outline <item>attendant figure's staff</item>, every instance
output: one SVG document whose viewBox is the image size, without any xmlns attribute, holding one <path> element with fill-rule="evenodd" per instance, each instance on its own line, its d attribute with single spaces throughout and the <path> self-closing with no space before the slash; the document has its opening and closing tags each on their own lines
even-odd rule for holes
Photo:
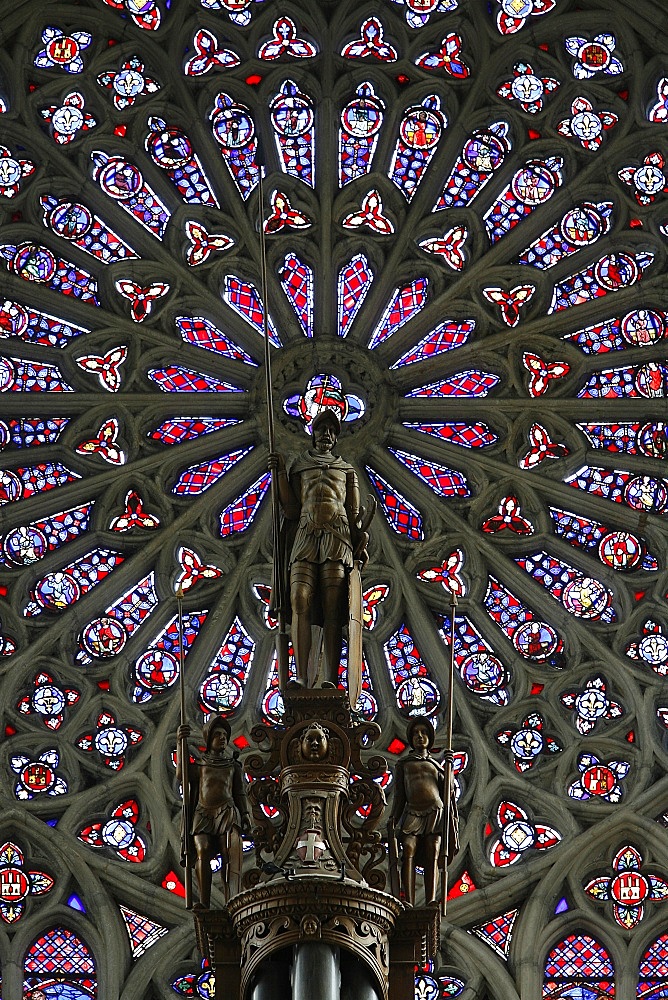
<svg viewBox="0 0 668 1000">
<path fill-rule="evenodd" d="M 193 903 L 193 866 L 191 828 L 189 771 L 190 754 L 188 746 L 187 737 L 182 737 L 177 746 L 177 772 L 180 773 L 182 790 L 182 812 L 181 853 L 185 870 L 185 897 L 187 909 L 192 909 Z M 180 721 L 182 727 L 187 726 L 184 663 L 183 595 L 183 590 L 180 584 L 176 592 L 178 610 L 179 659 Z"/>
<path fill-rule="evenodd" d="M 450 602 L 451 619 L 450 628 L 450 657 L 448 675 L 448 693 L 445 724 L 446 747 L 444 754 L 444 807 L 443 856 L 441 894 L 441 907 L 442 917 L 446 916 L 448 885 L 448 866 L 450 858 L 454 856 L 458 848 L 457 837 L 457 808 L 453 790 L 453 767 L 454 755 L 452 745 L 453 723 L 453 705 L 455 662 L 455 619 L 458 602 L 456 592 L 451 589 Z"/>
<path fill-rule="evenodd" d="M 280 546 L 281 541 L 280 522 L 280 508 L 278 482 L 278 473 L 272 472 L 271 481 L 272 536 L 273 548 L 272 586 L 271 593 L 272 610 L 277 611 L 279 624 L 276 639 L 276 647 L 280 690 L 285 691 L 289 678 L 288 637 L 286 627 L 286 606 L 288 599 L 282 565 Z M 264 177 L 265 165 L 263 148 L 258 134 L 255 156 L 255 160 L 259 168 L 259 207 L 261 290 L 263 310 L 265 381 L 269 453 L 273 455 L 275 448 L 275 440 L 269 326 L 268 289 L 264 208 Z"/>
</svg>

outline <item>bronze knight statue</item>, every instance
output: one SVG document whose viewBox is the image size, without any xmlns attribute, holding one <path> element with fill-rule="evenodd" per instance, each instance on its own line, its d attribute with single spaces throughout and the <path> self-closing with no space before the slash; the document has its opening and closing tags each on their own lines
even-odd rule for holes
<svg viewBox="0 0 668 1000">
<path fill-rule="evenodd" d="M 358 619 L 361 630 L 361 568 L 367 562 L 368 526 L 376 504 L 372 503 L 367 514 L 360 503 L 357 475 L 351 465 L 333 452 L 342 426 L 333 409 L 324 409 L 312 422 L 313 445 L 287 465 L 280 454 L 270 453 L 269 467 L 278 481 L 278 495 L 284 520 L 283 552 L 274 555 L 281 560 L 281 568 L 289 577 L 290 608 L 292 621 L 291 634 L 297 669 L 297 683 L 302 686 L 315 686 L 317 667 L 312 654 L 312 625 L 321 625 L 323 630 L 324 683 L 336 687 L 341 656 L 344 624 Z M 361 671 L 361 631 L 358 644 L 349 638 L 349 686 L 358 684 Z"/>
</svg>

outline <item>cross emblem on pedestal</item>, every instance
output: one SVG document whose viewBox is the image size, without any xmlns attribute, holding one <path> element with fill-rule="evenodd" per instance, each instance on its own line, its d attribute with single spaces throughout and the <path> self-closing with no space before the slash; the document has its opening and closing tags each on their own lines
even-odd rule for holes
<svg viewBox="0 0 668 1000">
<path fill-rule="evenodd" d="M 308 863 L 315 863 L 327 848 L 327 844 L 323 841 L 321 831 L 316 829 L 312 829 L 304 832 L 298 841 L 295 850 L 303 862 Z"/>
</svg>

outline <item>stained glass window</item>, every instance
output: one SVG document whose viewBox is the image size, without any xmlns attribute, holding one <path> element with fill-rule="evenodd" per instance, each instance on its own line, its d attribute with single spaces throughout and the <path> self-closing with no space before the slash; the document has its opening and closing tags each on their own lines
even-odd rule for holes
<svg viewBox="0 0 668 1000">
<path fill-rule="evenodd" d="M 2 0 L 0 192 L 0 643 L 6 813 L 0 856 L 0 907 L 3 923 L 32 929 L 3 939 L 3 964 L 25 974 L 25 998 L 117 1000 L 140 981 L 145 1000 L 212 996 L 212 972 L 197 955 L 176 852 L 178 791 L 173 765 L 181 668 L 194 732 L 214 710 L 228 716 L 242 760 L 255 723 L 283 721 L 267 592 L 271 573 L 263 337 L 268 326 L 278 450 L 291 454 L 309 446 L 308 426 L 321 406 L 334 406 L 344 423 L 339 450 L 356 467 L 365 506 L 377 505 L 365 578 L 364 674 L 359 713 L 380 723 L 389 758 L 404 748 L 408 718 L 426 715 L 442 750 L 447 658 L 455 658 L 455 723 L 462 849 L 452 865 L 448 919 L 461 932 L 445 966 L 417 970 L 416 998 L 494 997 L 501 979 L 520 996 L 583 1000 L 632 993 L 642 1000 L 668 995 L 668 964 L 662 914 L 668 805 L 661 796 L 668 734 L 667 427 L 668 50 L 659 4 L 643 0 L 350 0 L 284 4 L 277 0 L 88 0 L 18 5 Z M 267 294 L 265 299 L 259 236 L 266 238 Z M 113 938 L 113 954 L 126 956 L 111 973 L 105 955 Z M 458 597 L 452 650 L 450 596 Z M 4 972 L 3 993 L 22 988 Z"/>
</svg>

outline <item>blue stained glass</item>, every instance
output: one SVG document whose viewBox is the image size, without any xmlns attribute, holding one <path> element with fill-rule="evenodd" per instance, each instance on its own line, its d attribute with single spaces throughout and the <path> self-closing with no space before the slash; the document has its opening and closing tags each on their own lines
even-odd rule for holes
<svg viewBox="0 0 668 1000">
<path fill-rule="evenodd" d="M 510 79 L 506 79 L 496 90 L 497 96 L 510 101 L 517 101 L 524 112 L 535 115 L 543 110 L 545 97 L 556 92 L 561 85 L 558 79 L 538 75 L 539 71 L 527 62 L 519 61 L 513 66 L 513 75 Z"/>
<path fill-rule="evenodd" d="M 429 670 L 423 660 L 407 625 L 403 623 L 384 645 L 385 657 L 392 684 L 395 689 L 397 705 L 404 714 L 410 716 L 430 716 L 438 710 L 441 699 L 439 690 L 432 678 Z"/>
<path fill-rule="evenodd" d="M 462 473 L 445 467 L 437 463 L 428 461 L 418 456 L 401 450 L 390 448 L 389 451 L 438 495 L 445 497 L 467 497 L 471 495 L 466 478 Z"/>
<path fill-rule="evenodd" d="M 301 92 L 292 80 L 286 80 L 282 86 L 280 92 L 273 100 L 270 105 L 271 118 L 282 169 L 285 173 L 303 181 L 311 187 L 315 187 L 315 145 L 314 112 L 312 100 Z"/>
<path fill-rule="evenodd" d="M 148 231 L 161 240 L 168 225 L 171 213 L 147 183 L 138 167 L 121 156 L 116 155 L 110 156 L 103 151 L 95 151 L 90 154 L 93 162 L 93 177 L 104 193 L 114 200 L 122 209 L 135 219 Z"/>
<path fill-rule="evenodd" d="M 42 418 L 22 418 L 5 421 L 0 421 L 0 448 L 14 447 L 18 449 L 55 443 L 70 422 L 71 418 L 67 417 Z"/>
<path fill-rule="evenodd" d="M 466 616 L 456 617 L 455 624 L 454 653 L 456 669 L 467 690 L 482 700 L 501 706 L 507 705 L 510 700 L 508 688 L 511 678 L 510 672 L 494 654 L 492 649 L 472 622 Z M 451 623 L 447 616 L 436 615 L 439 633 L 450 655 Z"/>
<path fill-rule="evenodd" d="M 98 75 L 96 79 L 99 86 L 114 93 L 109 95 L 112 99 L 114 107 L 118 110 L 123 110 L 134 105 L 140 97 L 145 97 L 156 92 L 161 89 L 159 83 L 151 77 L 145 74 L 145 67 L 138 55 L 132 55 L 121 63 L 117 72 L 110 70 Z"/>
<path fill-rule="evenodd" d="M 551 304 L 547 311 L 550 314 L 603 296 L 634 284 L 642 279 L 644 270 L 652 263 L 655 255 L 647 251 L 633 254 L 623 253 L 608 253 L 590 266 L 562 280 L 554 286 Z"/>
<path fill-rule="evenodd" d="M 551 268 L 561 260 L 592 244 L 610 231 L 614 206 L 613 202 L 582 202 L 581 204 L 567 211 L 558 224 L 547 230 L 520 255 L 518 262 L 544 270 Z"/>
<path fill-rule="evenodd" d="M 250 110 L 244 105 L 236 102 L 230 95 L 220 92 L 215 99 L 214 107 L 209 116 L 214 137 L 221 147 L 222 156 L 243 199 L 247 199 L 259 181 L 259 168 L 256 162 L 257 142 L 255 126 Z"/>
<path fill-rule="evenodd" d="M 593 448 L 603 449 L 616 453 L 639 454 L 651 458 L 664 459 L 668 448 L 667 425 L 661 421 L 644 423 L 581 423 L 575 424 L 583 433 Z"/>
<path fill-rule="evenodd" d="M 213 323 L 201 316 L 176 316 L 175 322 L 183 340 L 197 347 L 212 351 L 223 356 L 257 367 L 257 363 L 247 353 L 225 334 L 220 331 Z"/>
<path fill-rule="evenodd" d="M 529 556 L 517 557 L 514 561 L 547 590 L 557 600 L 561 602 L 568 612 L 579 618 L 610 623 L 617 619 L 612 603 L 613 595 L 600 581 L 585 574 L 576 568 L 544 551 L 540 551 Z"/>
<path fill-rule="evenodd" d="M 177 126 L 168 126 L 164 120 L 158 117 L 149 117 L 148 121 L 149 131 L 145 139 L 145 147 L 153 162 L 167 174 L 184 202 L 191 204 L 199 204 L 219 208 L 219 204 L 213 192 L 201 162 L 185 132 Z"/>
<path fill-rule="evenodd" d="M 361 418 L 365 412 L 366 406 L 359 396 L 351 393 L 345 393 L 339 379 L 329 373 L 321 373 L 309 379 L 304 392 L 291 395 L 284 401 L 283 408 L 288 415 L 302 422 L 308 434 L 312 434 L 312 422 L 321 410 L 327 408 L 333 409 L 341 421 L 352 422 Z"/>
<path fill-rule="evenodd" d="M 563 182 L 563 158 L 551 157 L 544 160 L 529 160 L 514 174 L 509 184 L 501 192 L 497 199 L 483 216 L 488 237 L 492 244 L 498 241 L 532 212 L 550 199 Z"/>
<path fill-rule="evenodd" d="M 185 61 L 184 70 L 186 76 L 196 77 L 204 75 L 212 69 L 222 69 L 229 68 L 239 65 L 240 59 L 234 51 L 224 48 L 213 33 L 205 28 L 198 28 L 193 37 L 193 47 L 196 53 Z"/>
<path fill-rule="evenodd" d="M 658 567 L 657 560 L 647 552 L 644 542 L 637 535 L 624 531 L 616 531 L 596 521 L 550 506 L 550 514 L 554 523 L 555 534 L 566 539 L 569 543 L 581 549 L 595 553 L 605 565 L 615 570 L 623 572 L 641 568 L 646 571 L 655 571 Z"/>
<path fill-rule="evenodd" d="M 583 466 L 570 476 L 564 479 L 565 483 L 575 488 L 612 501 L 625 504 L 635 510 L 650 512 L 657 514 L 668 514 L 668 479 L 658 478 L 626 471 L 609 469 L 593 466 Z"/>
<path fill-rule="evenodd" d="M 396 48 L 385 39 L 385 30 L 383 24 L 377 16 L 370 16 L 361 23 L 359 35 L 343 47 L 341 54 L 344 58 L 355 59 L 373 59 L 388 63 L 396 62 L 398 55 Z"/>
<path fill-rule="evenodd" d="M 435 206 L 434 211 L 455 207 L 465 207 L 473 201 L 502 166 L 507 155 L 512 148 L 512 141 L 508 139 L 509 125 L 504 121 L 490 123 L 487 128 L 475 130 L 465 142 L 462 151 L 446 181 L 443 192 Z"/>
<path fill-rule="evenodd" d="M 318 53 L 316 46 L 299 35 L 295 22 L 287 16 L 281 16 L 272 25 L 273 37 L 263 43 L 258 50 L 258 58 L 271 61 L 283 58 L 312 58 Z"/>
<path fill-rule="evenodd" d="M 94 659 L 105 660 L 117 655 L 124 649 L 128 640 L 158 607 L 159 599 L 155 589 L 155 576 L 152 572 L 132 586 L 98 616 L 87 623 L 79 635 L 79 648 L 74 658 L 75 662 L 82 665 L 90 664 Z"/>
<path fill-rule="evenodd" d="M 609 953 L 593 936 L 585 934 L 572 934 L 553 946 L 545 959 L 543 998 L 564 996 L 571 997 L 575 1000 L 595 1000 L 602 996 L 615 996 L 614 978 L 614 967 Z"/>
<path fill-rule="evenodd" d="M 238 498 L 220 513 L 220 532 L 223 537 L 232 534 L 244 532 L 250 526 L 269 487 L 271 480 L 271 473 L 265 473 L 257 480 Z"/>
<path fill-rule="evenodd" d="M 305 336 L 313 337 L 314 285 L 313 269 L 299 259 L 293 252 L 287 254 L 279 271 L 282 287 L 299 321 L 302 330 Z"/>
<path fill-rule="evenodd" d="M 57 235 L 73 243 L 84 252 L 106 264 L 128 259 L 136 259 L 139 255 L 98 216 L 94 214 L 82 203 L 59 199 L 55 195 L 46 194 L 41 196 L 40 201 L 42 208 L 44 225 Z"/>
<path fill-rule="evenodd" d="M 444 380 L 419 387 L 406 394 L 406 398 L 425 397 L 437 398 L 441 396 L 473 397 L 485 397 L 499 382 L 500 378 L 492 373 L 469 370 L 450 377 Z"/>
<path fill-rule="evenodd" d="M 490 575 L 484 602 L 484 607 L 490 617 L 513 643 L 515 648 L 525 659 L 538 663 L 546 663 L 554 667 L 563 668 L 563 643 L 556 629 L 547 622 L 540 620 L 532 610 L 506 587 Z"/>
<path fill-rule="evenodd" d="M 201 6 L 206 9 L 211 10 L 221 10 L 225 11 L 233 23 L 243 27 L 247 26 L 251 21 L 252 15 L 254 11 L 251 7 L 251 3 L 261 3 L 265 0 L 200 0 Z"/>
<path fill-rule="evenodd" d="M 44 44 L 44 48 L 40 49 L 34 57 L 34 66 L 43 69 L 61 69 L 70 74 L 77 74 L 82 72 L 84 68 L 82 52 L 90 47 L 94 37 L 86 31 L 75 31 L 70 35 L 66 35 L 59 27 L 48 26 L 42 31 L 41 40 Z"/>
<path fill-rule="evenodd" d="M 97 996 L 96 967 L 92 953 L 82 939 L 73 931 L 58 925 L 35 940 L 25 954 L 24 965 L 26 1000 L 38 1000 L 40 991 L 47 1000 L 88 1000 Z"/>
<path fill-rule="evenodd" d="M 367 465 L 367 472 L 379 496 L 381 504 L 390 525 L 397 534 L 404 535 L 413 540 L 419 540 L 423 538 L 422 518 L 418 510 L 382 477 Z"/>
<path fill-rule="evenodd" d="M 181 473 L 172 490 L 175 495 L 199 495 L 208 489 L 221 479 L 234 465 L 250 452 L 251 448 L 245 448 L 223 455 L 216 459 L 195 465 L 188 468 Z"/>
<path fill-rule="evenodd" d="M 573 341 L 585 354 L 597 354 L 615 350 L 622 350 L 628 347 L 644 347 L 656 344 L 667 335 L 666 313 L 654 310 L 633 309 L 622 318 L 613 318 L 564 336 L 565 340 Z"/>
<path fill-rule="evenodd" d="M 420 340 L 418 344 L 405 353 L 390 367 L 396 369 L 405 365 L 416 363 L 465 345 L 475 328 L 475 319 L 459 320 L 446 320 Z"/>
<path fill-rule="evenodd" d="M 341 114 L 341 126 L 339 130 L 339 181 L 341 188 L 351 181 L 369 173 L 383 123 L 384 105 L 377 97 L 371 83 L 360 84 L 355 93 L 355 97 L 346 105 Z"/>
<path fill-rule="evenodd" d="M 668 934 L 663 933 L 645 951 L 639 964 L 639 974 L 642 980 L 639 984 L 637 996 L 641 1000 L 660 1000 L 660 998 L 668 997 Z"/>
<path fill-rule="evenodd" d="M 338 334 L 344 338 L 348 333 L 366 297 L 373 281 L 374 276 L 367 259 L 362 253 L 351 259 L 339 272 L 337 292 L 338 304 Z"/>
<path fill-rule="evenodd" d="M 635 365 L 622 368 L 605 369 L 592 375 L 578 394 L 578 398 L 656 398 L 665 396 L 668 374 L 668 367 L 653 361 L 641 366 Z"/>
<path fill-rule="evenodd" d="M 212 713 L 231 714 L 240 706 L 253 661 L 256 643 L 249 636 L 240 619 L 236 617 L 232 624 L 207 672 L 206 676 L 199 689 L 200 709 L 206 720 Z"/>
<path fill-rule="evenodd" d="M 100 583 L 124 561 L 125 556 L 119 552 L 109 549 L 98 547 L 56 571 L 49 572 L 36 582 L 23 612 L 24 617 L 34 617 L 40 615 L 45 611 L 60 612 L 74 604 L 83 596 Z"/>
<path fill-rule="evenodd" d="M 50 552 L 85 533 L 89 527 L 89 519 L 94 503 L 78 506 L 20 526 L 12 528 L 0 537 L 0 565 L 13 566 L 25 566 L 37 562 Z"/>
<path fill-rule="evenodd" d="M 226 275 L 224 284 L 223 299 L 230 307 L 254 327 L 259 334 L 264 335 L 264 307 L 254 285 L 233 275 Z M 271 316 L 268 317 L 269 341 L 276 347 L 282 346 L 275 329 Z"/>
<path fill-rule="evenodd" d="M 442 13 L 454 11 L 458 6 L 458 0 L 423 0 L 393 0 L 391 1 L 400 6 L 406 6 L 405 15 L 409 27 L 414 28 L 420 28 L 427 25 L 432 15 Z"/>
<path fill-rule="evenodd" d="M 6 263 L 7 268 L 25 281 L 43 284 L 65 296 L 71 296 L 96 306 L 100 305 L 97 295 L 97 283 L 90 273 L 64 258 L 56 256 L 51 250 L 40 244 L 25 241 L 17 245 L 7 244 L 0 244 L 0 255 Z"/>
<path fill-rule="evenodd" d="M 443 132 L 447 125 L 447 118 L 440 109 L 440 99 L 435 95 L 431 95 L 423 99 L 421 104 L 410 107 L 405 112 L 400 125 L 400 134 L 395 146 L 393 157 L 389 172 L 390 179 L 410 203 L 416 192 L 419 184 L 427 170 Z"/>
<path fill-rule="evenodd" d="M 25 361 L 19 358 L 0 357 L 0 392 L 21 392 L 42 391 L 73 392 L 74 388 L 65 382 L 60 371 L 56 366 L 44 363 Z"/>
<path fill-rule="evenodd" d="M 208 614 L 207 610 L 184 613 L 182 621 L 182 634 L 179 625 L 178 616 L 174 616 L 162 630 L 151 642 L 145 652 L 138 657 L 133 666 L 133 678 L 134 684 L 131 694 L 132 700 L 138 704 L 143 704 L 172 687 L 179 680 L 180 668 L 181 633 L 183 640 L 183 654 L 186 659 Z"/>
<path fill-rule="evenodd" d="M 0 338 L 14 337 L 28 343 L 42 344 L 59 348 L 63 348 L 74 338 L 89 332 L 87 328 L 72 324 L 51 315 L 23 305 L 13 300 L 7 299 L 0 303 Z"/>
<path fill-rule="evenodd" d="M 470 76 L 470 68 L 462 57 L 463 40 L 461 36 L 454 32 L 449 32 L 440 42 L 440 48 L 433 48 L 423 53 L 414 60 L 415 64 L 423 69 L 436 71 L 442 70 L 448 75 L 458 79 L 465 79 Z"/>
<path fill-rule="evenodd" d="M 81 478 L 79 474 L 65 467 L 62 463 L 50 461 L 20 468 L 0 470 L 0 505 L 15 502 L 46 490 L 52 489 Z"/>
<path fill-rule="evenodd" d="M 373 349 L 396 332 L 423 309 L 426 304 L 429 284 L 429 279 L 425 277 L 416 279 L 403 287 L 397 288 L 392 299 L 388 304 L 377 326 L 373 332 L 369 341 L 368 348 Z"/>
<path fill-rule="evenodd" d="M 188 440 L 192 440 L 202 436 L 225 428 L 240 423 L 239 420 L 225 418 L 203 417 L 175 417 L 165 421 L 148 435 L 152 438 L 158 440 L 167 445 L 173 445 Z"/>
</svg>

